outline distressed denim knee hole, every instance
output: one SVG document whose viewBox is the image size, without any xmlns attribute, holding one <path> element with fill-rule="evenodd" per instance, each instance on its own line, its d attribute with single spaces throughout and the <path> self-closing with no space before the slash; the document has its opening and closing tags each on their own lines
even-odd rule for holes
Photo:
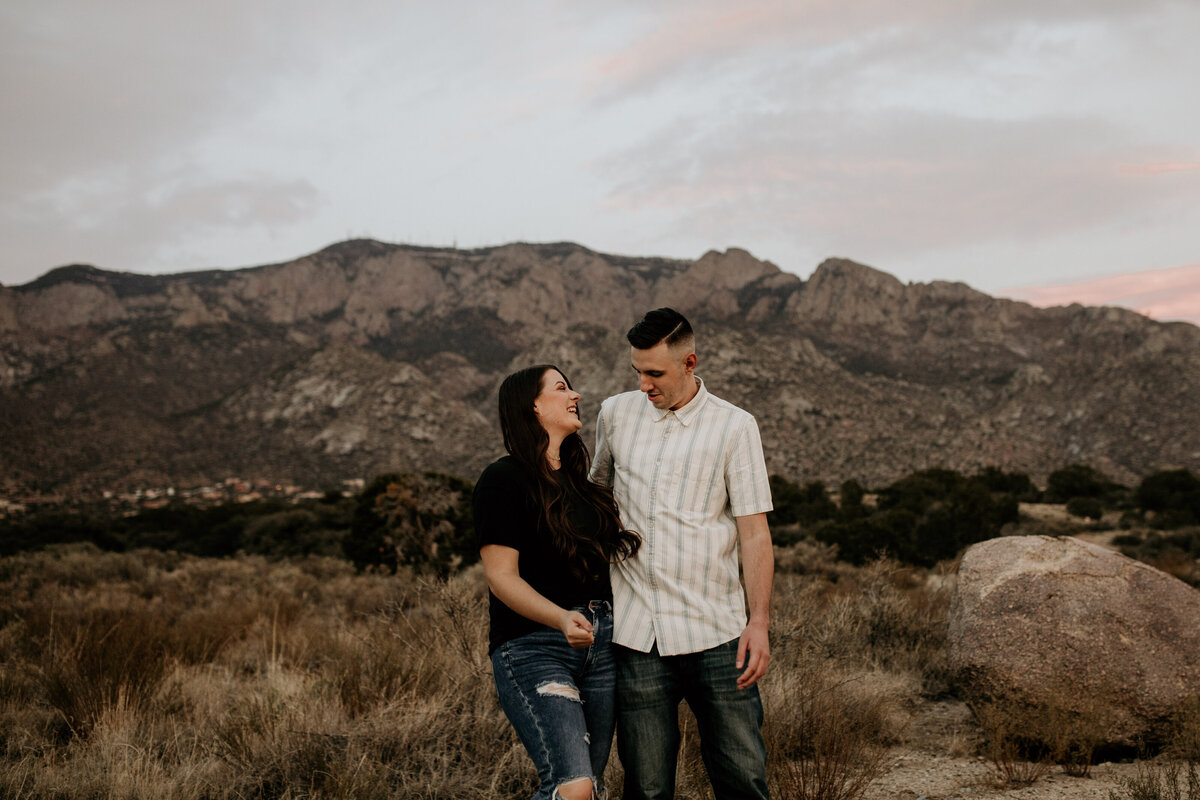
<svg viewBox="0 0 1200 800">
<path fill-rule="evenodd" d="M 576 702 L 582 702 L 577 688 L 568 684 L 557 682 L 547 682 L 538 686 L 536 690 L 539 695 L 561 697 Z"/>
<path fill-rule="evenodd" d="M 587 800 L 595 797 L 595 788 L 590 778 L 584 777 L 561 783 L 555 787 L 552 796 L 552 800 Z M 560 790 L 565 789 L 571 787 L 578 787 L 581 793 L 571 792 L 568 795 L 563 795 Z"/>
</svg>

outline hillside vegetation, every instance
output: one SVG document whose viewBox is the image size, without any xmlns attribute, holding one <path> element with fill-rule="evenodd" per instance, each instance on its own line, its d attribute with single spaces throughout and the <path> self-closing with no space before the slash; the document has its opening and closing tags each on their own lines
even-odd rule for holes
<svg viewBox="0 0 1200 800">
<path fill-rule="evenodd" d="M 387 475 L 354 498 L 329 498 L 311 507 L 226 517 L 227 537 L 197 538 L 204 525 L 155 528 L 158 543 L 235 548 L 240 555 L 219 557 L 144 547 L 151 526 L 130 516 L 108 553 L 89 540 L 0 556 L 0 797 L 22 800 L 304 798 L 525 798 L 534 788 L 532 769 L 495 700 L 486 658 L 486 588 L 480 568 L 428 544 L 461 541 L 463 483 L 432 476 Z M 1086 735 L 1065 727 L 1033 749 L 1014 749 L 1011 730 L 1031 731 L 1028 719 L 973 719 L 959 700 L 945 659 L 946 614 L 955 579 L 953 559 L 922 566 L 871 557 L 838 560 L 831 531 L 905 510 L 915 521 L 904 540 L 915 546 L 936 532 L 929 520 L 982 519 L 1006 532 L 1122 536 L 1147 559 L 1165 557 L 1150 542 L 1198 534 L 1194 525 L 1159 531 L 1132 524 L 1146 514 L 1137 503 L 1174 503 L 1142 486 L 1132 492 L 1104 483 L 1101 520 L 1067 514 L 1064 505 L 1020 505 L 1024 481 L 997 473 L 970 477 L 920 472 L 871 494 L 843 485 L 838 496 L 777 480 L 778 573 L 772 619 L 772 668 L 763 682 L 773 785 L 780 798 L 890 798 L 918 783 L 904 763 L 949 764 L 982 792 L 1005 792 L 1032 779 L 1065 781 L 1054 796 L 1087 798 L 1109 789 L 1115 799 L 1190 795 L 1146 794 L 1148 785 L 1185 787 L 1188 751 L 1173 752 L 1173 778 L 1153 761 L 1089 769 L 1094 759 Z M 691 717 L 685 711 L 680 798 L 708 797 Z M 286 553 L 299 540 L 344 549 L 358 531 L 359 563 L 332 555 Z M 1178 547 L 1166 562 L 1196 578 L 1196 551 Z M 1054 485 L 1095 488 L 1078 477 L 1097 477 L 1071 468 Z M 620 766 L 614 758 L 608 778 L 619 798 Z M 1175 475 L 1159 482 L 1187 493 L 1188 482 Z M 881 523 L 869 530 L 895 533 L 904 526 Z M 303 525 L 283 524 L 295 514 L 308 514 Z M 1159 511 L 1153 521 L 1182 521 Z"/>
</svg>

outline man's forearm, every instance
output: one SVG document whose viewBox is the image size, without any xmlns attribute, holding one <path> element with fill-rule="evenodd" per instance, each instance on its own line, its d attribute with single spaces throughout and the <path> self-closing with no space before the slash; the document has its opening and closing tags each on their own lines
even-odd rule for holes
<svg viewBox="0 0 1200 800">
<path fill-rule="evenodd" d="M 750 624 L 767 627 L 769 623 L 774 564 L 773 551 L 765 513 L 736 518 L 747 598 Z"/>
</svg>

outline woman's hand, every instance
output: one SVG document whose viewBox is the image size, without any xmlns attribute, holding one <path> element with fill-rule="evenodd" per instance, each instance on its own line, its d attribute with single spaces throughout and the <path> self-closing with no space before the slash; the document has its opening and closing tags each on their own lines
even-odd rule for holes
<svg viewBox="0 0 1200 800">
<path fill-rule="evenodd" d="M 479 549 L 490 589 L 502 602 L 518 614 L 552 628 L 557 627 L 564 635 L 569 645 L 574 648 L 587 648 L 594 642 L 593 626 L 583 614 L 577 611 L 568 611 L 553 603 L 534 590 L 519 574 L 519 552 L 515 549 L 499 545 L 485 545 Z"/>
<path fill-rule="evenodd" d="M 566 611 L 560 619 L 559 627 L 565 636 L 569 645 L 573 648 L 587 648 L 594 642 L 593 626 L 583 614 L 577 611 Z"/>
</svg>

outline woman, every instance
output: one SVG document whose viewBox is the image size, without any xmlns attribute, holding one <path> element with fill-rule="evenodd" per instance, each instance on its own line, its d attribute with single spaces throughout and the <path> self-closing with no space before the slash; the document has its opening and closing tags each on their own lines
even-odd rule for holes
<svg viewBox="0 0 1200 800">
<path fill-rule="evenodd" d="M 490 591 L 490 627 L 489 650 L 501 705 L 536 765 L 541 785 L 534 798 L 582 800 L 603 794 L 601 783 L 613 736 L 615 669 L 610 649 L 612 628 L 609 563 L 633 555 L 641 543 L 637 534 L 622 529 L 611 491 L 587 481 L 589 454 L 580 436 L 579 395 L 558 368 L 539 364 L 508 376 L 499 389 L 499 412 L 505 448 L 509 453 L 485 469 L 474 490 L 474 514 L 477 537 Z"/>
</svg>

